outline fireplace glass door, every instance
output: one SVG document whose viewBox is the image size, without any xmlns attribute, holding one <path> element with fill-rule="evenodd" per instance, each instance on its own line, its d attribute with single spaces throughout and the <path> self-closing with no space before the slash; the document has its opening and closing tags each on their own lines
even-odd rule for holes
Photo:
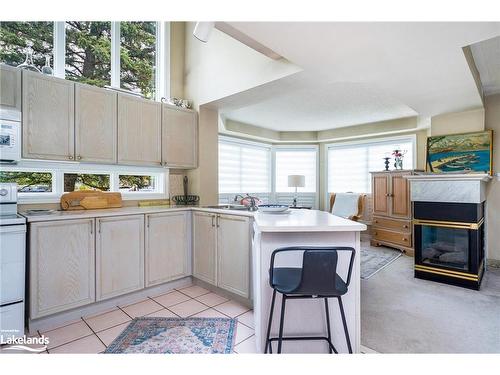
<svg viewBox="0 0 500 375">
<path fill-rule="evenodd" d="M 441 266 L 461 270 L 469 270 L 469 229 L 423 225 L 421 227 L 421 264 L 432 266 Z"/>
</svg>

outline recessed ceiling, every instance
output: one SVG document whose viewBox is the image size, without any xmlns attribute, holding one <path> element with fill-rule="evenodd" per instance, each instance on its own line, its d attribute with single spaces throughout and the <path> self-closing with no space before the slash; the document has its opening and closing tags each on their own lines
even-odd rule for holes
<svg viewBox="0 0 500 375">
<path fill-rule="evenodd" d="M 489 95 L 500 93 L 500 36 L 476 43 L 470 46 L 476 66 L 479 72 L 484 94 Z"/>
<path fill-rule="evenodd" d="M 303 69 L 291 86 L 289 80 L 284 80 L 281 91 L 279 81 L 273 83 L 273 96 L 253 97 L 251 106 L 242 102 L 235 106 L 238 98 L 232 98 L 231 110 L 220 107 L 225 117 L 271 129 L 285 131 L 289 130 L 302 131 L 327 129 L 417 115 L 426 117 L 444 113 L 465 110 L 482 106 L 482 102 L 463 52 L 462 47 L 500 35 L 500 23 L 491 22 L 417 23 L 339 23 L 297 22 L 293 23 L 271 22 L 229 23 L 243 33 L 275 51 Z"/>
</svg>

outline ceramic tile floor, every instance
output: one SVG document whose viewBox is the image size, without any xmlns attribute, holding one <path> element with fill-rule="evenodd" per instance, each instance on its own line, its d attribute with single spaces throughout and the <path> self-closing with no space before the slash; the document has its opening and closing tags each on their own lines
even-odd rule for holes
<svg viewBox="0 0 500 375">
<path fill-rule="evenodd" d="M 234 351 L 236 353 L 255 353 L 253 311 L 235 301 L 228 299 L 201 287 L 193 285 L 189 287 L 174 290 L 162 295 L 150 297 L 140 302 L 125 306 L 119 306 L 106 312 L 96 315 L 83 317 L 79 320 L 70 324 L 45 331 L 38 332 L 39 335 L 43 334 L 51 340 L 46 353 L 102 353 L 120 333 L 125 329 L 134 317 L 148 316 L 153 317 L 226 317 L 238 319 Z"/>
</svg>

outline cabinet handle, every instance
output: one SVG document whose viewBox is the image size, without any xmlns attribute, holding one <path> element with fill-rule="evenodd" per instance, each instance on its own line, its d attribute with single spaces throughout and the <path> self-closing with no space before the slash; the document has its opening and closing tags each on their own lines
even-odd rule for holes
<svg viewBox="0 0 500 375">
<path fill-rule="evenodd" d="M 408 239 L 403 237 L 402 240 L 404 241 L 408 241 L 406 240 Z"/>
<path fill-rule="evenodd" d="M 405 225 L 402 227 L 407 228 L 408 228 L 408 225 Z"/>
<path fill-rule="evenodd" d="M 150 217 L 148 216 L 146 216 L 146 225 L 148 229 L 150 225 Z"/>
<path fill-rule="evenodd" d="M 373 221 L 376 223 L 378 223 L 378 220 Z"/>
<path fill-rule="evenodd" d="M 374 231 L 374 235 L 377 235 L 379 233 L 375 232 Z"/>
<path fill-rule="evenodd" d="M 78 155 L 77 158 L 77 160 L 81 160 L 82 158 L 82 156 Z"/>
<path fill-rule="evenodd" d="M 214 221 L 215 215 L 211 215 L 211 221 L 212 227 L 215 227 Z"/>
<path fill-rule="evenodd" d="M 73 160 L 74 157 L 71 155 L 70 156 L 69 154 L 68 159 Z"/>
<path fill-rule="evenodd" d="M 216 220 L 216 224 L 217 228 L 220 227 L 219 221 L 220 219 L 220 215 L 217 215 Z"/>
<path fill-rule="evenodd" d="M 91 220 L 90 225 L 90 233 L 92 236 L 93 232 L 93 223 Z"/>
<path fill-rule="evenodd" d="M 101 233 L 101 222 L 99 219 L 98 224 L 98 232 Z"/>
</svg>

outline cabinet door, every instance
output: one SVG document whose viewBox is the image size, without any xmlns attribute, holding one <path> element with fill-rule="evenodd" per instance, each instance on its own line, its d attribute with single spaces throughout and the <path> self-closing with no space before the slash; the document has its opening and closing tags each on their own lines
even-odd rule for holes
<svg viewBox="0 0 500 375">
<path fill-rule="evenodd" d="M 118 163 L 122 164 L 137 165 L 161 165 L 161 103 L 134 97 L 129 95 L 119 94 L 118 97 Z"/>
<path fill-rule="evenodd" d="M 400 173 L 391 175 L 391 212 L 392 216 L 404 218 L 410 218 L 411 214 L 411 207 L 409 189 L 409 185 L 408 180 L 403 177 L 408 174 L 403 173 L 399 174 Z"/>
<path fill-rule="evenodd" d="M 216 271 L 217 249 L 217 229 L 215 225 L 216 215 L 207 213 L 197 212 L 193 212 L 193 255 L 194 259 L 193 264 L 193 275 L 198 278 L 213 285 L 217 285 Z"/>
<path fill-rule="evenodd" d="M 389 206 L 388 202 L 389 198 L 389 176 L 385 174 L 374 174 L 372 178 L 373 204 L 373 213 L 377 215 L 389 215 Z"/>
<path fill-rule="evenodd" d="M 23 141 L 22 154 L 24 158 L 58 160 L 74 160 L 74 82 L 47 76 L 42 74 L 27 71 L 23 71 L 22 115 L 23 127 Z"/>
<path fill-rule="evenodd" d="M 112 164 L 117 162 L 117 93 L 108 90 L 81 84 L 76 84 L 75 89 L 75 144 L 76 160 L 84 162 L 103 163 Z"/>
<path fill-rule="evenodd" d="M 250 283 L 250 219 L 247 217 L 228 215 L 220 215 L 217 217 L 218 237 L 217 243 L 218 245 L 218 286 L 229 291 L 247 298 L 249 297 Z"/>
<path fill-rule="evenodd" d="M 0 64 L 0 115 L 2 119 L 8 120 L 21 121 L 21 69 L 2 64 Z"/>
<path fill-rule="evenodd" d="M 155 285 L 186 276 L 188 273 L 187 265 L 189 252 L 189 243 L 188 234 L 189 232 L 188 219 L 189 212 L 173 212 L 171 213 L 151 214 L 146 216 L 146 244 L 145 257 L 146 265 L 145 269 L 146 275 L 146 287 Z"/>
<path fill-rule="evenodd" d="M 96 219 L 97 232 L 96 245 L 96 298 L 98 301 L 117 296 L 130 292 L 142 289 L 144 286 L 144 215 L 130 215 L 126 216 L 100 218 Z"/>
<path fill-rule="evenodd" d="M 29 258 L 30 266 L 30 318 L 34 319 L 95 302 L 95 259 L 94 236 L 94 219 L 84 219 L 80 220 L 72 220 L 30 223 L 30 254 Z"/>
<path fill-rule="evenodd" d="M 175 107 L 164 104 L 162 116 L 162 135 L 163 139 L 162 144 L 162 159 L 164 164 L 170 167 L 185 168 L 196 168 L 197 164 L 198 135 L 197 124 L 197 112 Z"/>
</svg>

